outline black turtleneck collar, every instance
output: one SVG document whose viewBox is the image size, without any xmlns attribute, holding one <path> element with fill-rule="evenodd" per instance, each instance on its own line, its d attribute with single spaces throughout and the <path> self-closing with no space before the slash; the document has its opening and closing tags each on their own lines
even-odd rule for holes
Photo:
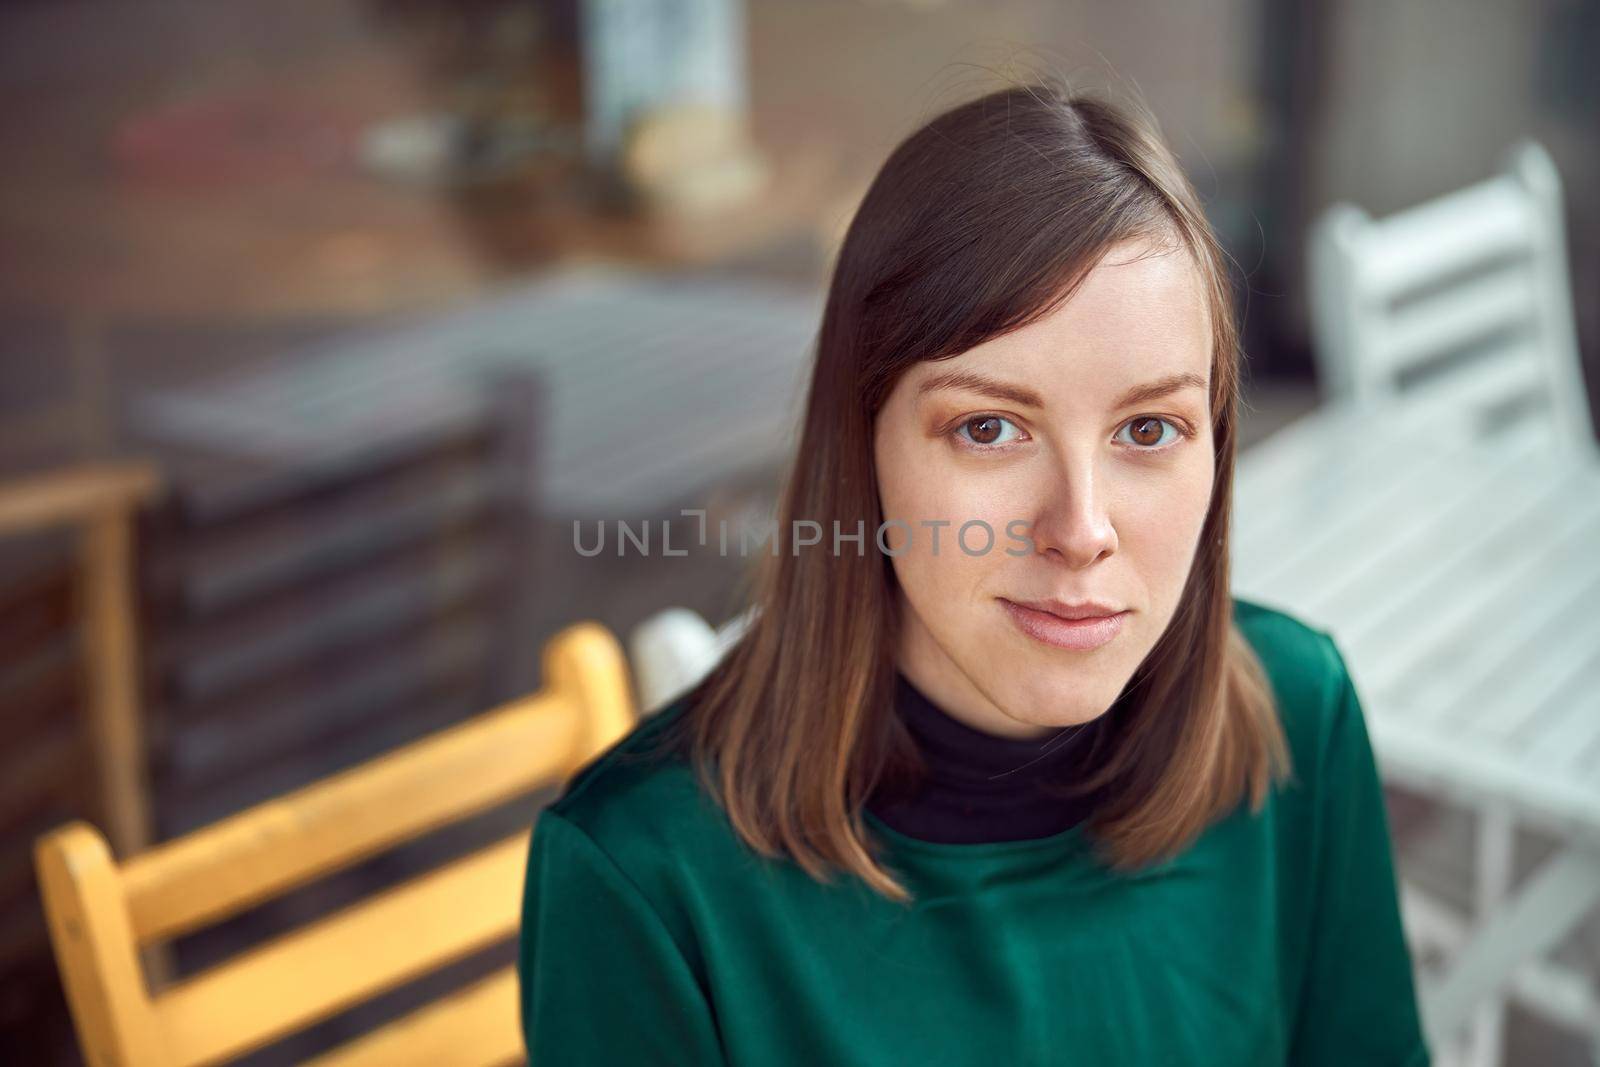
<svg viewBox="0 0 1600 1067">
<path fill-rule="evenodd" d="M 897 671 L 894 708 L 916 743 L 927 770 L 918 782 L 880 789 L 866 807 L 896 831 L 921 840 L 948 843 L 975 843 L 1034 839 L 1064 832 L 1084 819 L 1092 809 L 1093 796 L 1073 796 L 1066 787 L 1080 779 L 1085 769 L 1082 764 L 1095 734 L 1111 711 L 1088 723 L 1066 727 L 1035 740 L 1011 739 L 978 730 L 950 716 Z"/>
</svg>

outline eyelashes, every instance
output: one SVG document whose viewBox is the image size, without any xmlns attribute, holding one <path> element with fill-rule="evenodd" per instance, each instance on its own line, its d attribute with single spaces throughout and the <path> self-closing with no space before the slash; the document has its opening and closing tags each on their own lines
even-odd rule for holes
<svg viewBox="0 0 1600 1067">
<path fill-rule="evenodd" d="M 966 418 L 945 432 L 945 436 L 953 438 L 958 446 L 972 453 L 1002 452 L 1025 436 L 1013 420 L 994 413 L 981 413 Z M 1124 446 L 1139 455 L 1160 455 L 1172 450 L 1196 435 L 1195 431 L 1183 420 L 1174 417 L 1154 415 L 1137 415 L 1119 426 L 1116 439 L 1120 441 L 1124 430 L 1142 422 L 1157 422 L 1172 431 L 1171 438 L 1163 431 L 1163 443 L 1144 445 L 1128 440 Z M 977 440 L 972 433 L 974 427 L 984 427 L 980 432 L 987 440 Z"/>
<path fill-rule="evenodd" d="M 1155 445 L 1146 446 L 1130 441 L 1130 446 L 1141 452 L 1163 452 L 1170 448 L 1174 447 L 1193 435 L 1186 425 L 1181 425 L 1176 421 L 1163 416 L 1141 415 L 1127 421 L 1119 429 L 1119 435 L 1122 430 L 1142 422 L 1156 422 L 1172 428 L 1174 432 L 1172 439 Z"/>
<path fill-rule="evenodd" d="M 974 425 L 995 424 L 1011 427 L 1015 436 L 1020 436 L 1021 431 L 1011 420 L 997 415 L 980 415 L 967 418 L 955 428 L 955 433 L 962 438 L 963 442 L 979 448 L 999 448 L 1011 441 L 986 440 L 979 441 L 972 438 L 970 431 Z"/>
</svg>

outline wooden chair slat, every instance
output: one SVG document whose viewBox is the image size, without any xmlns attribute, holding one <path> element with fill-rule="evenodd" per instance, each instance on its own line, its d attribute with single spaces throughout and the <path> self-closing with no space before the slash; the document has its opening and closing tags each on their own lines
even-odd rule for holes
<svg viewBox="0 0 1600 1067">
<path fill-rule="evenodd" d="M 108 512 L 126 510 L 152 497 L 160 484 L 154 465 L 141 461 L 124 462 L 87 464 L 69 471 L 52 473 L 10 483 L 0 495 L 0 534 L 22 533 L 67 523 L 85 521 Z"/>
<path fill-rule="evenodd" d="M 529 838 L 524 832 L 239 956 L 169 990 L 156 999 L 155 1011 L 169 1038 L 174 1059 L 180 1065 L 212 1064 L 254 1049 L 514 934 L 519 920 L 519 883 Z"/>
<path fill-rule="evenodd" d="M 515 968 L 507 967 L 465 989 L 306 1063 L 304 1067 L 432 1067 L 443 1062 L 474 1067 L 500 1067 L 524 1062 L 525 1056 L 521 1031 L 518 1025 L 518 980 Z"/>
<path fill-rule="evenodd" d="M 1537 326 L 1538 296 L 1533 279 L 1526 270 L 1500 270 L 1459 284 L 1395 310 L 1390 330 L 1377 341 L 1377 358 L 1400 372 L 1427 361 L 1430 357 L 1462 348 L 1484 337 L 1516 329 L 1525 334 Z"/>
<path fill-rule="evenodd" d="M 1533 224 L 1525 194 L 1514 180 L 1497 176 L 1404 210 L 1375 222 L 1370 239 L 1375 248 L 1360 279 L 1363 291 L 1388 298 L 1426 286 L 1465 265 L 1525 254 L 1531 249 Z M 1459 225 L 1461 219 L 1473 220 L 1470 226 Z"/>
<path fill-rule="evenodd" d="M 303 788 L 129 859 L 123 876 L 135 936 L 143 943 L 167 938 L 217 920 L 436 827 L 486 809 L 572 769 L 579 717 L 563 697 L 538 695 L 414 743 L 370 763 Z"/>
</svg>

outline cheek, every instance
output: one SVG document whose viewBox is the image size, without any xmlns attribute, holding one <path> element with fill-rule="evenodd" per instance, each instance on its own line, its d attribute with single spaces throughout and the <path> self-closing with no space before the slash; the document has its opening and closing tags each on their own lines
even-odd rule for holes
<svg viewBox="0 0 1600 1067">
<path fill-rule="evenodd" d="M 1018 547 L 1016 541 L 1008 540 L 1004 520 L 999 516 L 988 516 L 971 509 L 954 508 L 936 516 L 950 521 L 937 529 L 913 524 L 914 538 L 910 548 L 891 560 L 899 582 L 910 600 L 934 631 L 966 628 L 968 624 L 962 614 L 970 604 L 985 599 L 1019 560 L 1005 554 L 1005 549 Z M 980 520 L 988 524 L 987 530 L 971 521 Z M 972 523 L 963 533 L 962 523 Z M 933 548 L 937 534 L 937 553 Z"/>
<path fill-rule="evenodd" d="M 1210 505 L 1213 482 L 1211 458 L 1196 451 L 1198 460 L 1173 470 L 1170 478 L 1130 495 L 1125 512 L 1118 526 L 1121 543 L 1154 571 L 1168 574 L 1174 580 L 1185 576 L 1194 556 Z"/>
<path fill-rule="evenodd" d="M 983 582 L 983 576 L 1009 558 L 1001 551 L 1017 543 L 1007 539 L 1006 522 L 1022 513 L 1007 504 L 1008 494 L 997 492 L 992 479 L 962 478 L 959 472 L 925 462 L 900 466 L 891 461 L 880 468 L 880 491 L 885 517 L 905 523 L 887 528 L 883 540 L 896 554 L 890 559 L 900 583 L 914 602 L 929 604 Z M 963 524 L 973 524 L 963 533 Z M 973 521 L 987 523 L 987 529 Z"/>
<path fill-rule="evenodd" d="M 954 541 L 961 523 L 976 519 L 989 522 L 1001 537 L 1004 533 L 1004 520 L 995 522 L 997 516 L 1015 517 L 1015 508 L 1008 507 L 1001 483 L 992 472 L 985 474 L 963 470 L 959 464 L 951 462 L 940 442 L 922 440 L 907 427 L 897 426 L 879 439 L 875 451 L 880 502 L 884 520 L 899 520 L 911 528 L 912 546 L 906 558 L 931 548 L 933 529 L 922 524 L 943 521 L 950 524 L 939 529 L 940 561 Z M 893 527 L 885 535 L 886 544 L 897 548 L 908 536 L 904 527 Z M 977 550 L 986 540 L 981 528 L 968 533 L 968 544 Z"/>
<path fill-rule="evenodd" d="M 1210 508 L 1215 481 L 1214 459 L 1211 452 L 1210 441 L 1206 440 L 1204 448 L 1195 448 L 1182 486 L 1178 493 L 1178 506 L 1184 527 L 1188 530 L 1191 539 L 1198 535 Z"/>
</svg>

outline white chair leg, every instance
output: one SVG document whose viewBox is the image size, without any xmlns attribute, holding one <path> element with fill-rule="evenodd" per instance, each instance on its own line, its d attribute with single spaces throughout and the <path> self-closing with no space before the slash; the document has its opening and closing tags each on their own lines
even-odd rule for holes
<svg viewBox="0 0 1600 1067">
<path fill-rule="evenodd" d="M 1479 812 L 1476 827 L 1474 912 L 1477 926 L 1481 927 L 1490 921 L 1508 896 L 1514 874 L 1515 823 L 1508 810 L 1501 806 L 1491 806 Z M 1478 1008 L 1474 1015 L 1470 1038 L 1468 1063 L 1475 1067 L 1499 1067 L 1502 1057 L 1506 999 L 1503 992 L 1497 992 Z"/>
<path fill-rule="evenodd" d="M 1521 962 L 1545 956 L 1600 900 L 1600 851 L 1587 842 L 1566 847 L 1541 865 L 1508 900 L 1481 930 L 1476 931 L 1441 983 L 1425 997 L 1423 1014 L 1437 1039 L 1448 1038 L 1466 1024 L 1475 1008 L 1487 997 L 1503 989 Z"/>
</svg>

